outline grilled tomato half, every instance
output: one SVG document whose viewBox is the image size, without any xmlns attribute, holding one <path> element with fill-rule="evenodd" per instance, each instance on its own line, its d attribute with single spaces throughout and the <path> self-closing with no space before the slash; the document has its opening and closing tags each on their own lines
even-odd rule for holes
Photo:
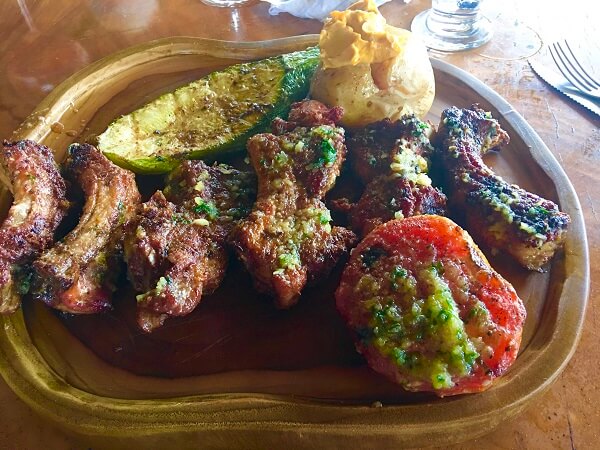
<svg viewBox="0 0 600 450">
<path fill-rule="evenodd" d="M 495 378 L 503 374 L 516 359 L 526 315 L 525 307 L 510 283 L 493 269 L 466 231 L 447 218 L 433 215 L 425 215 L 387 222 L 370 232 L 353 252 L 336 293 L 337 308 L 354 333 L 357 350 L 364 355 L 371 368 L 411 391 L 430 391 L 439 396 L 478 392 L 487 389 Z"/>
</svg>

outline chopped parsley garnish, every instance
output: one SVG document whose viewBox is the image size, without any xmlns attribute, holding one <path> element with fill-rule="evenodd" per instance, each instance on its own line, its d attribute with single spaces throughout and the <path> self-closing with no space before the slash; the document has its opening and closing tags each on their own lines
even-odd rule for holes
<svg viewBox="0 0 600 450">
<path fill-rule="evenodd" d="M 417 125 L 417 129 L 414 130 L 410 133 L 415 137 L 419 137 L 423 135 L 424 129 L 425 131 L 428 127 L 428 125 L 427 124 L 423 122 L 419 122 Z"/>
<path fill-rule="evenodd" d="M 28 293 L 30 289 L 33 273 L 29 272 L 22 276 L 22 278 L 20 279 L 17 287 L 19 294 L 24 295 Z"/>
<path fill-rule="evenodd" d="M 336 160 L 337 156 L 337 150 L 333 146 L 329 140 L 326 139 L 322 140 L 320 145 L 321 151 L 321 155 L 317 161 L 316 167 L 331 166 Z"/>
<path fill-rule="evenodd" d="M 156 293 L 160 294 L 161 293 L 165 290 L 167 286 L 171 284 L 172 281 L 169 276 L 165 276 L 163 277 L 161 276 L 157 282 L 155 289 Z"/>
<path fill-rule="evenodd" d="M 299 256 L 299 255 L 291 253 L 285 253 L 278 256 L 279 271 L 274 272 L 277 273 L 282 272 L 283 270 L 292 268 L 300 266 L 301 262 Z"/>
<path fill-rule="evenodd" d="M 431 267 L 436 271 L 438 275 L 442 275 L 444 273 L 444 269 L 443 264 L 441 261 L 437 261 L 433 263 Z"/>
<path fill-rule="evenodd" d="M 186 224 L 190 224 L 191 222 L 191 220 L 184 215 L 180 213 L 174 213 L 171 218 L 173 222 L 177 223 Z"/>
<path fill-rule="evenodd" d="M 209 219 L 213 220 L 217 217 L 219 213 L 214 203 L 205 201 L 199 197 L 195 198 L 196 205 L 193 209 L 195 213 L 199 214 L 203 213 L 207 215 Z"/>
<path fill-rule="evenodd" d="M 323 158 L 325 165 L 329 165 L 335 162 L 337 156 L 337 152 L 335 148 L 333 146 L 328 140 L 324 140 L 321 145 L 322 152 Z"/>
<path fill-rule="evenodd" d="M 408 273 L 405 269 L 399 266 L 396 266 L 392 269 L 391 274 L 391 281 L 392 289 L 397 290 L 398 290 L 399 286 L 398 280 L 402 279 L 406 277 Z"/>
<path fill-rule="evenodd" d="M 537 205 L 530 208 L 529 207 L 528 214 L 531 215 L 549 215 L 550 211 L 540 205 Z"/>
<path fill-rule="evenodd" d="M 329 211 L 325 211 L 327 212 L 321 212 L 318 219 L 320 224 L 327 224 L 331 221 L 331 217 Z"/>
<path fill-rule="evenodd" d="M 289 160 L 289 159 L 288 155 L 284 152 L 282 151 L 280 152 L 274 156 L 274 165 L 279 168 L 280 168 L 287 164 Z"/>
</svg>

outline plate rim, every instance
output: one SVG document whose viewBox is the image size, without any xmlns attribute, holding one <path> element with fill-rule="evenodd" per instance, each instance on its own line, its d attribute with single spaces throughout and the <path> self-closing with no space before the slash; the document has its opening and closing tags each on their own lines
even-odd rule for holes
<svg viewBox="0 0 600 450">
<path fill-rule="evenodd" d="M 530 147 L 531 156 L 552 181 L 560 200 L 573 206 L 570 234 L 579 236 L 572 252 L 565 252 L 565 264 L 571 263 L 576 276 L 566 277 L 558 301 L 563 327 L 554 332 L 563 339 L 561 347 L 555 348 L 558 339 L 553 339 L 548 349 L 520 366 L 519 373 L 508 372 L 506 382 L 477 395 L 477 407 L 462 408 L 463 403 L 475 401 L 472 395 L 437 400 L 426 404 L 429 415 L 425 421 L 419 411 L 425 404 L 391 405 L 380 408 L 315 401 L 279 395 L 261 394 L 210 394 L 147 400 L 127 400 L 98 396 L 71 386 L 49 367 L 30 339 L 21 309 L 12 316 L 3 316 L 0 331 L 0 373 L 13 391 L 33 409 L 76 434 L 108 436 L 121 439 L 169 433 L 206 433 L 236 429 L 239 433 L 291 431 L 323 438 L 350 438 L 360 432 L 375 436 L 392 436 L 403 442 L 435 444 L 448 442 L 448 433 L 469 428 L 464 440 L 484 434 L 501 422 L 519 413 L 527 404 L 550 386 L 567 364 L 574 352 L 581 334 L 589 293 L 589 255 L 584 220 L 577 194 L 563 169 L 543 141 L 521 115 L 499 94 L 469 73 L 438 59 L 431 59 L 434 70 L 443 72 L 464 82 L 495 108 Z M 237 52 L 235 59 L 250 59 L 244 52 L 259 49 L 303 48 L 317 43 L 318 35 L 303 35 L 265 41 L 237 42 L 190 37 L 174 37 L 155 40 L 128 48 L 101 59 L 73 75 L 58 86 L 46 97 L 15 132 L 14 137 L 42 140 L 50 133 L 49 126 L 61 112 L 61 100 L 93 75 L 118 61 L 122 63 L 142 52 L 171 47 L 172 55 L 180 54 L 178 49 L 189 45 L 188 54 L 195 55 L 204 53 L 219 56 L 232 51 Z M 517 381 L 527 386 L 525 395 L 518 395 L 510 389 Z M 578 310 L 567 308 L 565 304 L 572 297 L 578 298 Z M 534 383 L 539 377 L 540 364 L 544 369 L 543 381 Z M 509 402 L 499 403 L 499 393 Z M 548 358 L 549 349 L 554 350 L 554 357 Z M 272 417 L 287 417 L 287 420 L 273 420 Z M 247 420 L 248 410 L 254 420 Z M 548 371 L 549 358 L 553 371 Z"/>
</svg>

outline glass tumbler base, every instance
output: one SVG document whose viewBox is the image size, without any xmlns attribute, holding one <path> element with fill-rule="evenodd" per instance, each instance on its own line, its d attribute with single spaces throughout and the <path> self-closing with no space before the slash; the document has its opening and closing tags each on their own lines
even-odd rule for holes
<svg viewBox="0 0 600 450">
<path fill-rule="evenodd" d="M 415 16 L 411 24 L 411 31 L 420 37 L 426 46 L 431 49 L 449 52 L 466 50 L 476 48 L 481 46 L 489 41 L 493 34 L 492 25 L 490 20 L 483 16 L 473 24 L 472 28 L 465 31 L 456 33 L 452 32 L 438 33 L 431 29 L 427 21 L 432 10 L 427 10 Z"/>
</svg>

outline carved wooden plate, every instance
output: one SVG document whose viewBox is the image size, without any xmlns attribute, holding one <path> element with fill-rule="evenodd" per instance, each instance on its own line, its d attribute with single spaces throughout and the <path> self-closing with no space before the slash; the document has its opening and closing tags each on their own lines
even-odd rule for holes
<svg viewBox="0 0 600 450">
<path fill-rule="evenodd" d="M 117 297 L 113 313 L 95 317 L 64 317 L 26 299 L 22 309 L 13 316 L 0 318 L 0 372 L 15 392 L 38 412 L 92 442 L 125 447 L 140 439 L 146 447 L 192 445 L 224 447 L 267 448 L 293 443 L 321 447 L 373 447 L 376 443 L 406 446 L 439 445 L 474 438 L 516 414 L 553 382 L 573 354 L 582 326 L 589 288 L 589 265 L 583 217 L 576 195 L 562 168 L 527 122 L 500 96 L 472 76 L 441 61 L 433 60 L 438 94 L 429 117 L 436 124 L 443 108 L 450 105 L 467 106 L 477 102 L 495 115 L 511 136 L 511 145 L 486 159 L 503 177 L 560 204 L 573 220 L 564 250 L 557 255 L 545 273 L 526 272 L 504 257 L 491 257 L 493 266 L 514 284 L 529 310 L 520 355 L 511 370 L 485 393 L 440 399 L 424 394 L 410 394 L 371 371 L 353 348 L 350 337 L 335 311 L 333 294 L 340 271 L 320 286 L 306 290 L 298 306 L 287 312 L 275 311 L 268 300 L 254 293 L 250 279 L 234 262 L 223 286 L 186 318 L 174 319 L 149 337 L 135 329 L 133 293 L 124 288 Z M 261 42 L 236 43 L 190 38 L 163 39 L 117 53 L 91 65 L 57 87 L 15 133 L 14 139 L 32 139 L 52 147 L 61 160 L 68 144 L 102 131 L 111 120 L 180 85 L 232 63 L 298 50 L 316 43 L 317 35 Z M 2 200 L 5 207 L 10 199 L 4 191 Z"/>
</svg>

